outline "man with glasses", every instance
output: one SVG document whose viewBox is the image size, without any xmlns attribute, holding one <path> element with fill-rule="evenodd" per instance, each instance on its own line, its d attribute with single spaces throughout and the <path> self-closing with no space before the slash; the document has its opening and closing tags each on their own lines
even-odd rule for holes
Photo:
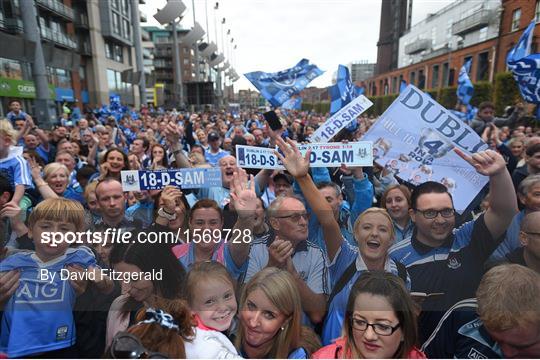
<svg viewBox="0 0 540 360">
<path fill-rule="evenodd" d="M 484 263 L 498 245 L 513 217 L 517 213 L 516 198 L 511 177 L 506 168 L 505 162 L 501 155 L 491 150 L 480 152 L 469 156 L 456 149 L 459 155 L 473 166 L 479 174 L 489 176 L 490 192 L 496 195 L 491 198 L 489 209 L 478 218 L 455 229 L 455 213 L 452 197 L 445 186 L 436 182 L 426 182 L 417 187 L 412 195 L 410 214 L 416 228 L 411 237 L 396 244 L 390 250 L 390 255 L 394 260 L 402 263 L 406 267 L 411 279 L 411 291 L 435 295 L 424 297 L 420 318 L 420 340 L 424 341 L 434 329 L 443 313 L 460 300 L 473 297 L 484 271 Z"/>
<path fill-rule="evenodd" d="M 326 258 L 321 248 L 307 241 L 308 237 L 308 214 L 302 201 L 294 197 L 280 196 L 269 205 L 267 214 L 273 235 L 269 237 L 266 243 L 262 242 L 252 243 L 249 255 L 249 262 L 245 282 L 249 281 L 256 273 L 266 267 L 277 267 L 288 271 L 295 278 L 299 291 L 303 308 L 312 324 L 316 324 L 322 321 L 325 313 L 327 296 L 329 289 L 330 280 Z"/>
</svg>

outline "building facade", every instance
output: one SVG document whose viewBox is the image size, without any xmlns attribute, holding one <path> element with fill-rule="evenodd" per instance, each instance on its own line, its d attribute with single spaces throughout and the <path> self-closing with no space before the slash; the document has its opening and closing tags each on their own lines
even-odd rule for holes
<svg viewBox="0 0 540 360">
<path fill-rule="evenodd" d="M 412 12 L 412 0 L 382 0 L 381 9 L 380 29 L 379 40 L 377 44 L 377 61 L 375 71 L 376 74 L 384 73 L 392 70 L 398 67 L 398 58 L 399 38 L 410 28 Z"/>
<path fill-rule="evenodd" d="M 158 93 L 162 90 L 162 95 L 158 96 L 158 102 L 161 98 L 163 102 L 156 105 L 175 106 L 174 87 L 175 74 L 173 44 L 173 33 L 171 29 L 164 29 L 152 26 L 142 28 L 149 34 L 151 43 L 153 43 L 153 62 L 155 79 L 155 83 L 159 85 L 156 90 Z M 180 65 L 182 71 L 181 75 L 184 97 L 186 94 L 186 84 L 195 81 L 195 56 L 194 51 L 191 47 L 183 46 L 181 39 L 190 31 L 186 29 L 177 28 L 177 32 L 179 45 Z"/>
<path fill-rule="evenodd" d="M 32 2 L 36 10 L 40 38 L 42 45 L 50 92 L 49 96 L 56 104 L 57 112 L 60 114 L 62 103 L 70 103 L 80 107 L 101 105 L 109 102 L 110 96 L 118 95 L 124 104 L 138 106 L 140 101 L 135 79 L 125 76 L 136 68 L 131 7 L 145 2 L 141 0 L 86 0 L 36 0 Z M 13 99 L 21 101 L 25 110 L 34 114 L 35 87 L 32 75 L 32 64 L 34 60 L 35 44 L 24 39 L 24 28 L 21 15 L 21 0 L 0 0 L 0 42 L 14 46 L 0 46 L 0 115 L 5 115 L 8 111 L 8 102 Z M 144 15 L 140 21 L 145 21 Z"/>
<path fill-rule="evenodd" d="M 377 96 L 398 93 L 401 80 L 425 90 L 435 90 L 443 87 L 456 86 L 460 68 L 467 60 L 472 59 L 471 71 L 469 75 L 473 83 L 481 81 L 493 81 L 496 73 L 506 71 L 506 56 L 516 43 L 524 30 L 533 19 L 540 20 L 540 1 L 504 0 L 496 8 L 489 2 L 480 3 L 461 1 L 452 4 L 420 23 L 417 30 L 415 25 L 400 41 L 400 57 L 407 65 L 386 73 L 377 75 L 366 81 L 367 92 L 371 96 Z M 434 38 L 423 38 L 420 34 L 430 35 L 430 18 L 437 24 L 445 24 L 446 37 L 436 29 Z M 533 43 L 533 52 L 539 48 L 540 25 L 536 25 Z M 443 37 L 448 38 L 448 44 L 454 42 L 456 46 L 444 45 Z M 441 48 L 433 47 L 433 39 L 435 44 Z M 486 19 L 486 12 L 491 15 Z M 496 17 L 496 22 L 490 17 Z M 452 35 L 448 36 L 450 29 Z M 433 28 L 438 28 L 435 24 Z"/>
<path fill-rule="evenodd" d="M 358 62 L 354 62 L 348 65 L 352 82 L 357 83 L 364 81 L 370 78 L 374 75 L 375 69 L 376 64 L 365 61 L 360 61 Z"/>
</svg>

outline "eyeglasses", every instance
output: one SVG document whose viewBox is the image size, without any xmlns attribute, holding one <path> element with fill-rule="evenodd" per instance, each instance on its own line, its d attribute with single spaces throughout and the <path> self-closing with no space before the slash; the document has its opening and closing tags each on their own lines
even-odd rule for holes
<svg viewBox="0 0 540 360">
<path fill-rule="evenodd" d="M 297 214 L 293 214 L 284 216 L 275 216 L 275 218 L 284 219 L 284 218 L 288 218 L 292 220 L 294 222 L 299 222 L 301 218 L 307 221 L 309 218 L 309 214 L 307 213 L 295 213 Z"/>
<path fill-rule="evenodd" d="M 390 336 L 399 328 L 401 324 L 398 324 L 394 326 L 379 323 L 375 323 L 371 324 L 364 320 L 353 318 L 352 317 L 351 321 L 353 329 L 361 331 L 366 331 L 368 327 L 372 327 L 375 333 L 382 336 Z"/>
<path fill-rule="evenodd" d="M 414 209 L 415 211 L 420 213 L 427 219 L 432 219 L 436 218 L 439 214 L 444 218 L 450 218 L 454 216 L 455 214 L 455 210 L 451 208 L 447 208 L 440 210 L 430 209 L 422 210 L 418 209 Z"/>
<path fill-rule="evenodd" d="M 150 352 L 145 348 L 143 346 L 138 338 L 134 335 L 130 333 L 126 332 L 119 332 L 113 339 L 111 347 L 111 354 L 112 358 L 119 359 L 139 359 L 143 358 L 154 359 L 167 359 L 168 357 L 163 354 L 155 352 Z"/>
</svg>

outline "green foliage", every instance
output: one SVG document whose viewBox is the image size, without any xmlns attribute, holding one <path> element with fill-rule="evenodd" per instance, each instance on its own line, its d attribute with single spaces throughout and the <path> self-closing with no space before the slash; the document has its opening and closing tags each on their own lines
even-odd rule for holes
<svg viewBox="0 0 540 360">
<path fill-rule="evenodd" d="M 444 88 L 440 89 L 440 92 L 438 98 L 436 99 L 438 103 L 447 109 L 454 109 L 456 105 L 457 101 L 457 97 L 456 93 L 457 87 L 446 87 L 448 88 Z"/>
<path fill-rule="evenodd" d="M 474 94 L 471 100 L 472 105 L 477 107 L 481 102 L 488 101 L 493 101 L 493 87 L 491 83 L 489 82 L 479 82 L 475 84 L 474 85 Z"/>
<path fill-rule="evenodd" d="M 495 82 L 493 94 L 493 99 L 495 104 L 496 110 L 496 115 L 502 115 L 506 106 L 515 104 L 518 101 L 522 101 L 518 86 L 510 72 L 503 73 L 498 73 L 495 77 Z"/>
</svg>

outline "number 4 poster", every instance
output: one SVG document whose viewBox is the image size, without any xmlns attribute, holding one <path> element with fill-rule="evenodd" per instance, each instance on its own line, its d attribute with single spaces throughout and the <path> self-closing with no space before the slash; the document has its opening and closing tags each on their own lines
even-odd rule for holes
<svg viewBox="0 0 540 360">
<path fill-rule="evenodd" d="M 363 137 L 362 141 L 373 141 L 373 156 L 376 163 L 404 181 L 416 186 L 427 181 L 436 181 L 444 184 L 452 195 L 456 211 L 461 214 L 488 182 L 488 178 L 477 173 L 475 169 L 453 151 L 454 146 L 470 154 L 489 148 L 474 131 L 427 95 L 410 84 L 391 105 Z"/>
</svg>

